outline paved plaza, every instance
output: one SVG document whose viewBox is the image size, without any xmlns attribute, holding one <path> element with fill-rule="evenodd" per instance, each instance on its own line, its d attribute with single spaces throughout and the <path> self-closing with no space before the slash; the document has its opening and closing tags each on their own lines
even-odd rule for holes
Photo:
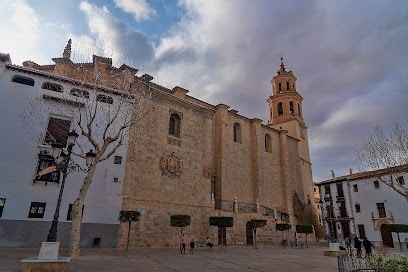
<svg viewBox="0 0 408 272">
<path fill-rule="evenodd" d="M 198 247 L 193 255 L 187 252 L 183 256 L 176 248 L 142 248 L 131 250 L 127 253 L 122 250 L 112 249 L 83 249 L 80 256 L 71 260 L 67 272 L 126 271 L 148 272 L 155 271 L 159 272 L 172 271 L 203 271 L 207 272 L 214 271 L 227 272 L 280 271 L 299 272 L 318 271 L 323 272 L 338 271 L 336 257 L 323 256 L 323 250 L 328 247 L 314 246 L 307 248 L 294 248 L 290 247 L 284 248 L 276 246 L 261 246 L 257 249 L 250 247 L 244 247 L 227 246 L 222 248 L 218 247 L 211 251 L 204 247 Z M 14 272 L 21 271 L 21 260 L 27 257 L 38 255 L 39 249 L 15 248 L 0 248 L 0 272 Z M 67 251 L 62 248 L 60 255 L 65 257 Z"/>
</svg>

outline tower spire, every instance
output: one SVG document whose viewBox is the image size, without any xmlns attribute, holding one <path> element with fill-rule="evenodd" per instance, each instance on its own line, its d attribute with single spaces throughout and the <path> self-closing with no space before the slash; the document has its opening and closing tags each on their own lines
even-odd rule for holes
<svg viewBox="0 0 408 272">
<path fill-rule="evenodd" d="M 280 57 L 281 61 L 280 68 L 277 73 L 280 74 L 284 73 L 285 72 L 286 72 L 284 63 L 283 62 L 283 54 L 281 50 L 281 59 Z"/>
<path fill-rule="evenodd" d="M 69 39 L 65 48 L 64 47 L 63 58 L 67 58 L 70 59 L 71 51 L 71 39 Z"/>
</svg>

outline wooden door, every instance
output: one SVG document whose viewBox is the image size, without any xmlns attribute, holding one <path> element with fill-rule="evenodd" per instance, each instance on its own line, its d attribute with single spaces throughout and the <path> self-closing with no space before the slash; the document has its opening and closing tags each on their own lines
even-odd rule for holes
<svg viewBox="0 0 408 272">
<path fill-rule="evenodd" d="M 218 243 L 219 245 L 223 244 L 221 245 L 225 245 L 227 244 L 226 241 L 226 227 L 218 227 Z"/>
<path fill-rule="evenodd" d="M 392 237 L 392 233 L 387 230 L 386 224 L 382 224 L 384 225 L 381 225 L 381 234 L 384 247 L 385 246 L 389 247 L 394 248 L 393 238 Z"/>
<path fill-rule="evenodd" d="M 249 224 L 248 222 L 246 225 L 246 237 L 247 245 L 252 245 L 254 244 L 253 237 L 253 233 L 252 229 Z"/>
</svg>

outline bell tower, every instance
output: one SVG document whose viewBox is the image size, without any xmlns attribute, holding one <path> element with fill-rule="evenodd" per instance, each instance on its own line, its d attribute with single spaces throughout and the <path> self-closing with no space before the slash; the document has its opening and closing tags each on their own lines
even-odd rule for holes
<svg viewBox="0 0 408 272">
<path fill-rule="evenodd" d="M 282 130 L 287 131 L 287 135 L 298 140 L 298 150 L 300 162 L 302 181 L 289 181 L 292 182 L 302 182 L 303 192 L 298 192 L 301 196 L 303 203 L 307 203 L 313 200 L 313 183 L 310 156 L 309 152 L 307 128 L 303 118 L 302 105 L 303 98 L 297 91 L 296 80 L 297 80 L 292 71 L 287 71 L 283 62 L 283 58 L 281 58 L 281 63 L 276 75 L 271 79 L 272 90 L 272 94 L 267 100 L 270 112 L 270 120 L 268 123 L 269 126 L 277 130 Z"/>
<path fill-rule="evenodd" d="M 294 75 L 292 71 L 287 71 L 283 62 L 283 58 L 281 58 L 281 64 L 276 76 L 275 75 L 271 81 L 272 89 L 272 95 L 267 100 L 269 104 L 270 116 L 269 126 L 278 130 L 284 130 L 288 131 L 288 135 L 297 139 L 306 144 L 307 152 L 303 154 L 302 158 L 309 160 L 309 151 L 307 141 L 307 127 L 303 119 L 302 108 L 302 103 L 303 97 L 297 92 L 296 83 L 297 78 Z"/>
</svg>

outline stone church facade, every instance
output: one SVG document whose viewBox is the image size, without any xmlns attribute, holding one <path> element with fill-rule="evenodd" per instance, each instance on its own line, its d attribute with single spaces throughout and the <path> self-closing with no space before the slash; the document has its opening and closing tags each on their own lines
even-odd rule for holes
<svg viewBox="0 0 408 272">
<path fill-rule="evenodd" d="M 183 230 L 189 239 L 204 240 L 208 235 L 215 243 L 222 238 L 227 245 L 239 245 L 252 244 L 253 238 L 247 222 L 252 219 L 266 219 L 268 224 L 257 232 L 257 243 L 279 244 L 285 234 L 290 241 L 294 239 L 294 226 L 298 224 L 315 225 L 316 233 L 320 230 L 313 201 L 313 186 L 306 125 L 302 113 L 302 96 L 296 91 L 296 78 L 291 71 L 287 71 L 283 63 L 271 81 L 271 95 L 267 100 L 270 110 L 270 121 L 264 125 L 260 119 L 243 116 L 225 104 L 212 105 L 188 95 L 188 91 L 178 86 L 170 89 L 152 82 L 153 77 L 145 74 L 138 77 L 136 68 L 123 65 L 119 68 L 112 66 L 112 59 L 94 56 L 92 63 L 75 63 L 70 60 L 71 41 L 69 41 L 61 58 L 54 58 L 55 65 L 39 65 L 31 61 L 23 62 L 24 67 L 38 70 L 105 87 L 133 93 L 144 92 L 150 97 L 143 107 L 149 107 L 149 111 L 130 132 L 122 196 L 122 210 L 138 210 L 142 214 L 139 221 L 132 224 L 131 231 L 130 248 L 178 246 L 180 230 L 170 225 L 170 215 L 191 215 L 191 224 Z M 233 216 L 234 226 L 226 229 L 209 226 L 209 216 Z M 126 246 L 128 224 L 122 224 L 119 229 L 117 246 L 122 248 Z M 292 224 L 293 229 L 286 234 L 276 230 L 276 223 Z M 135 112 L 140 104 L 135 103 Z"/>
</svg>

